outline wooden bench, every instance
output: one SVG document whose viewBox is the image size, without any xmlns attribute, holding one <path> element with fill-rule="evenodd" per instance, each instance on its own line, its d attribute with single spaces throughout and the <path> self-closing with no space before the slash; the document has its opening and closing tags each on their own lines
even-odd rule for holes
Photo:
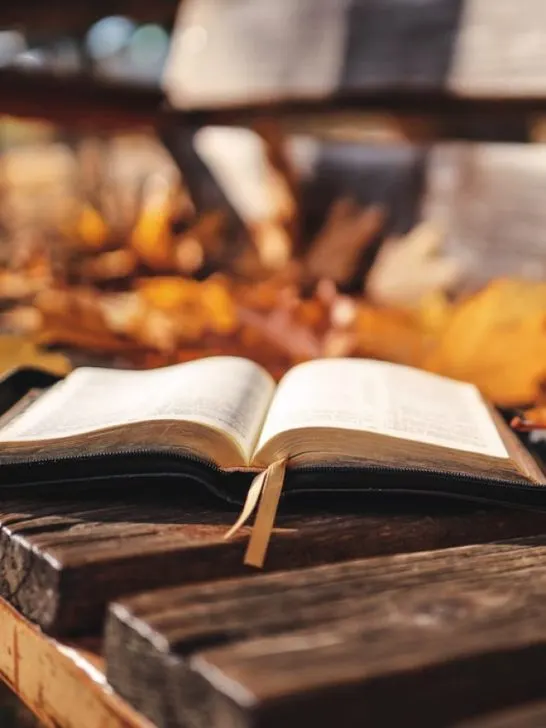
<svg viewBox="0 0 546 728">
<path fill-rule="evenodd" d="M 153 728 L 149 722 L 112 692 L 106 681 L 100 643 L 97 638 L 82 639 L 77 643 L 62 643 L 47 637 L 35 626 L 30 623 L 0 598 L 0 678 L 28 707 L 46 728 L 147 728 Z"/>
<path fill-rule="evenodd" d="M 318 726 L 377 726 L 456 726 L 460 728 L 511 728 L 542 725 L 545 697 L 546 630 L 544 619 L 546 537 L 529 537 L 500 543 L 380 557 L 244 579 L 233 579 L 140 594 L 112 606 L 107 624 L 104 665 L 100 639 L 90 637 L 64 643 L 46 636 L 0 599 L 0 676 L 48 727 L 137 728 L 188 726 L 293 726 L 309 720 Z M 111 683 L 126 701 L 111 692 L 104 671 Z"/>
<path fill-rule="evenodd" d="M 156 89 L 100 81 L 93 77 L 26 72 L 10 68 L 0 69 L 0 112 L 90 127 L 160 126 L 174 122 L 194 126 L 213 123 L 253 124 L 256 119 L 275 116 L 290 128 L 308 129 L 310 121 L 324 129 L 323 112 L 349 113 L 352 121 L 382 114 L 384 122 L 394 118 L 404 137 L 417 139 L 460 138 L 520 141 L 528 138 L 537 115 L 546 113 L 546 55 L 541 38 L 545 9 L 540 0 L 496 0 L 392 0 L 387 5 L 375 0 L 331 0 L 326 3 L 302 0 L 294 13 L 294 0 L 249 0 L 243 5 L 216 1 L 208 6 L 214 11 L 201 16 L 197 2 L 188 2 L 192 20 L 208 34 L 212 48 L 189 43 L 181 50 L 185 88 L 175 94 L 183 110 L 166 109 L 164 95 Z M 69 27 L 93 20 L 101 7 L 79 8 L 66 0 L 56 0 L 45 21 L 57 28 L 62 14 Z M 33 26 L 44 22 L 37 2 L 27 2 L 0 9 L 0 23 Z M 144 0 L 117 0 L 111 7 L 147 20 L 152 12 Z M 173 0 L 162 0 L 154 5 L 155 18 L 170 20 L 174 14 Z M 211 81 L 207 87 L 201 79 L 197 88 L 192 79 L 196 68 Z M 241 63 L 252 72 L 252 82 L 237 70 Z M 316 36 L 321 38 L 320 54 L 316 52 Z"/>
<path fill-rule="evenodd" d="M 377 558 L 259 577 L 250 581 L 233 580 L 140 595 L 112 607 L 106 633 L 107 676 L 116 689 L 159 726 L 303 726 L 445 726 L 486 713 L 546 697 L 546 622 L 544 618 L 546 537 Z"/>
<path fill-rule="evenodd" d="M 243 537 L 228 544 L 221 537 L 234 515 L 166 490 L 152 494 L 125 492 L 62 497 L 49 493 L 5 496 L 0 517 L 0 592 L 19 612 L 0 600 L 0 676 L 50 728 L 150 728 L 200 727 L 381 726 L 537 726 L 545 723 L 546 668 L 546 513 L 470 506 L 451 502 L 373 500 L 297 505 L 280 516 L 272 542 L 265 576 L 242 567 Z M 277 29 L 277 49 L 250 97 L 234 74 L 222 81 L 222 104 L 209 87 L 209 99 L 186 96 L 178 109 L 166 109 L 161 91 L 100 83 L 96 79 L 27 74 L 15 69 L 0 69 L 0 111 L 94 127 L 230 124 L 250 124 L 273 115 L 288 129 L 320 129 L 325 111 L 351 123 L 371 114 L 394 121 L 400 138 L 427 141 L 446 138 L 530 140 L 536 115 L 546 113 L 546 55 L 541 33 L 546 7 L 541 0 L 410 0 L 303 3 L 293 34 L 285 23 L 267 23 L 267 11 L 281 14 L 294 7 L 288 0 L 248 0 L 246 36 L 234 41 L 243 57 L 264 31 Z M 294 68 L 314 6 L 331 11 L 344 40 L 320 56 L 321 65 Z M 448 209 L 435 181 L 435 171 L 459 165 L 437 147 L 427 159 L 425 192 L 432 207 Z M 213 22 L 235 35 L 234 3 L 216 0 Z M 213 54 L 192 62 L 210 64 L 210 77 L 225 65 L 220 45 Z M 501 207 L 512 193 L 495 188 L 496 175 L 492 172 L 487 186 Z M 58 641 L 44 633 L 79 636 L 77 644 Z M 111 601 L 104 645 L 99 635 L 105 611 Z M 14 8 L 0 13 L 12 23 Z M 480 166 L 480 150 L 468 164 Z M 471 233 L 482 237 L 478 221 Z M 355 42 L 365 30 L 366 44 Z"/>
<path fill-rule="evenodd" d="M 3 501 L 0 516 L 0 594 L 46 631 L 64 636 L 99 631 L 107 604 L 121 596 L 154 588 L 244 575 L 255 576 L 257 571 L 243 566 L 246 533 L 231 543 L 221 539 L 234 518 L 234 512 L 218 509 L 218 504 L 201 503 L 190 495 L 156 488 L 153 493 L 109 491 L 108 495 L 71 498 L 50 494 Z M 392 498 L 363 498 L 361 502 L 341 499 L 334 505 L 325 500 L 311 509 L 301 506 L 280 512 L 265 568 L 274 571 L 342 561 L 360 557 L 424 550 L 546 533 L 546 513 L 481 507 L 453 502 L 407 499 L 392 505 Z"/>
</svg>

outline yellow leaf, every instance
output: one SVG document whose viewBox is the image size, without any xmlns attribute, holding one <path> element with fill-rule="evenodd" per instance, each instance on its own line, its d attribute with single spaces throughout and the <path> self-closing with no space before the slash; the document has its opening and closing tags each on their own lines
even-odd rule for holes
<svg viewBox="0 0 546 728">
<path fill-rule="evenodd" d="M 71 365 L 69 360 L 64 356 L 60 354 L 47 352 L 42 349 L 37 347 L 34 342 L 24 337 L 7 335 L 0 335 L 0 375 L 16 367 L 30 366 L 35 367 L 42 368 L 55 374 L 63 375 L 67 373 L 71 370 Z"/>
<path fill-rule="evenodd" d="M 108 236 L 108 227 L 98 212 L 91 205 L 84 205 L 80 213 L 79 218 L 76 224 L 76 233 L 79 239 L 84 242 L 87 247 L 94 249 L 101 249 L 107 240 Z"/>
</svg>

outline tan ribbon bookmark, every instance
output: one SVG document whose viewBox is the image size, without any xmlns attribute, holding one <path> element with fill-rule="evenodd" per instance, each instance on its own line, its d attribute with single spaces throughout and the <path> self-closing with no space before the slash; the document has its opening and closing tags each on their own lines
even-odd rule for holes
<svg viewBox="0 0 546 728">
<path fill-rule="evenodd" d="M 278 505 L 284 482 L 286 467 L 286 460 L 282 459 L 271 464 L 267 469 L 256 476 L 252 483 L 240 515 L 236 522 L 224 537 L 226 539 L 233 537 L 245 524 L 254 511 L 258 507 L 255 520 L 245 555 L 244 564 L 262 568 L 273 528 Z"/>
</svg>

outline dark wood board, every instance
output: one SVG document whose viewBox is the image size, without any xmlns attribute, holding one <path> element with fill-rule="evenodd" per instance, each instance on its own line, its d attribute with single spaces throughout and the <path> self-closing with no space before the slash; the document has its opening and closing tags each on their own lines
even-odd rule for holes
<svg viewBox="0 0 546 728">
<path fill-rule="evenodd" d="M 533 124 L 546 114 L 546 92 L 515 96 L 499 93 L 494 95 L 458 96 L 448 90 L 416 91 L 379 88 L 360 92 L 338 93 L 333 99 L 289 99 L 259 103 L 244 102 L 180 110 L 170 108 L 159 88 L 97 78 L 81 74 L 61 74 L 48 71 L 36 71 L 2 68 L 0 72 L 0 114 L 44 121 L 82 130 L 160 129 L 173 124 L 196 128 L 209 125 L 230 125 L 251 127 L 261 120 L 275 118 L 286 132 L 331 134 L 332 128 L 340 128 L 338 135 L 343 136 L 343 129 L 377 129 L 378 120 L 389 130 L 394 140 L 423 143 L 446 139 L 496 141 L 530 141 Z"/>
<path fill-rule="evenodd" d="M 217 502 L 200 501 L 192 495 L 159 489 L 127 492 L 113 488 L 107 494 L 67 498 L 52 494 L 3 499 L 0 517 L 0 595 L 49 632 L 64 635 L 99 629 L 107 602 L 126 594 L 160 587 L 256 573 L 242 564 L 247 534 L 229 543 L 222 538 L 237 512 L 223 509 Z M 546 513 L 483 508 L 446 500 L 398 499 L 393 505 L 392 496 L 384 501 L 363 497 L 361 501 L 317 500 L 312 510 L 306 502 L 295 503 L 278 518 L 266 564 L 268 570 L 294 568 L 366 556 L 446 547 L 546 532 Z"/>
<path fill-rule="evenodd" d="M 380 113 L 401 138 L 427 140 L 451 138 L 526 141 L 537 114 L 546 112 L 546 56 L 540 30 L 546 20 L 546 7 L 541 0 L 496 0 L 357 0 L 245 0 L 235 3 L 219 0 L 189 0 L 182 5 L 163 84 L 177 112 L 166 108 L 161 90 L 88 76 L 11 68 L 0 68 L 0 113 L 44 120 L 84 128 L 118 128 L 166 125 L 252 124 L 259 118 L 279 117 L 287 129 L 329 128 L 339 122 L 336 112 L 342 112 L 343 124 L 357 127 Z M 65 20 L 67 27 L 99 16 L 107 7 L 105 0 L 95 3 L 72 3 L 56 0 L 45 8 L 35 0 L 0 8 L 0 24 L 28 19 L 48 30 Z M 171 18 L 175 1 L 118 0 L 107 4 L 110 12 L 126 12 L 144 20 Z"/>
<path fill-rule="evenodd" d="M 507 710 L 483 715 L 472 720 L 457 724 L 454 728 L 544 728 L 546 725 L 546 702 L 538 702 L 526 704 Z"/>
<path fill-rule="evenodd" d="M 539 701 L 534 703 L 525 703 L 517 707 L 492 713 L 487 713 L 471 720 L 458 723 L 452 728 L 543 728 L 546 724 L 546 702 Z"/>
<path fill-rule="evenodd" d="M 62 74 L 49 71 L 31 71 L 5 67 L 0 69 L 0 114 L 25 118 L 38 119 L 66 126 L 89 130 L 104 129 L 149 128 L 158 125 L 164 98 L 159 89 L 118 82 L 110 82 L 81 74 Z"/>
<path fill-rule="evenodd" d="M 42 36 L 46 32 L 66 33 L 70 31 L 82 31 L 101 18 L 114 15 L 123 15 L 142 22 L 172 22 L 179 5 L 179 0 L 119 0 L 80 0 L 73 2 L 66 0 L 49 0 L 48 4 L 40 0 L 19 0 L 19 2 L 2 2 L 0 9 L 0 26 L 8 27 L 13 26 L 31 31 L 38 31 Z"/>
<path fill-rule="evenodd" d="M 276 118 L 286 132 L 310 132 L 321 134 L 338 124 L 346 128 L 377 124 L 378 114 L 391 129 L 395 138 L 422 143 L 445 139 L 511 141 L 528 141 L 527 131 L 538 116 L 546 114 L 546 95 L 520 97 L 460 98 L 446 92 L 396 92 L 380 90 L 348 95 L 339 94 L 334 100 L 292 100 L 258 104 L 245 103 L 215 108 L 196 108 L 189 111 L 178 111 L 167 106 L 163 93 L 157 88 L 103 80 L 79 74 L 62 74 L 1 68 L 0 73 L 0 114 L 22 118 L 37 119 L 81 130 L 112 130 L 161 128 L 173 124 L 194 128 L 209 125 L 253 126 L 259 120 Z"/>
<path fill-rule="evenodd" d="M 546 537 L 510 542 L 383 557 L 241 580 L 143 594 L 111 607 L 105 646 L 109 682 L 161 728 L 228 726 L 266 728 L 311 725 L 319 727 L 401 726 L 435 728 L 546 696 L 546 624 L 543 605 L 546 594 Z"/>
</svg>

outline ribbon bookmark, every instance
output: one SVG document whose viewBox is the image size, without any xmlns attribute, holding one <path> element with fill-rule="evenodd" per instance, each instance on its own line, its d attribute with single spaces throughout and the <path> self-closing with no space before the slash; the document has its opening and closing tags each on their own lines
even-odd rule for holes
<svg viewBox="0 0 546 728">
<path fill-rule="evenodd" d="M 286 460 L 282 459 L 273 463 L 264 471 L 255 477 L 252 483 L 239 518 L 224 538 L 228 539 L 234 536 L 248 520 L 257 507 L 256 516 L 245 555 L 244 564 L 262 568 L 273 528 L 278 505 L 284 482 L 286 467 Z"/>
</svg>

